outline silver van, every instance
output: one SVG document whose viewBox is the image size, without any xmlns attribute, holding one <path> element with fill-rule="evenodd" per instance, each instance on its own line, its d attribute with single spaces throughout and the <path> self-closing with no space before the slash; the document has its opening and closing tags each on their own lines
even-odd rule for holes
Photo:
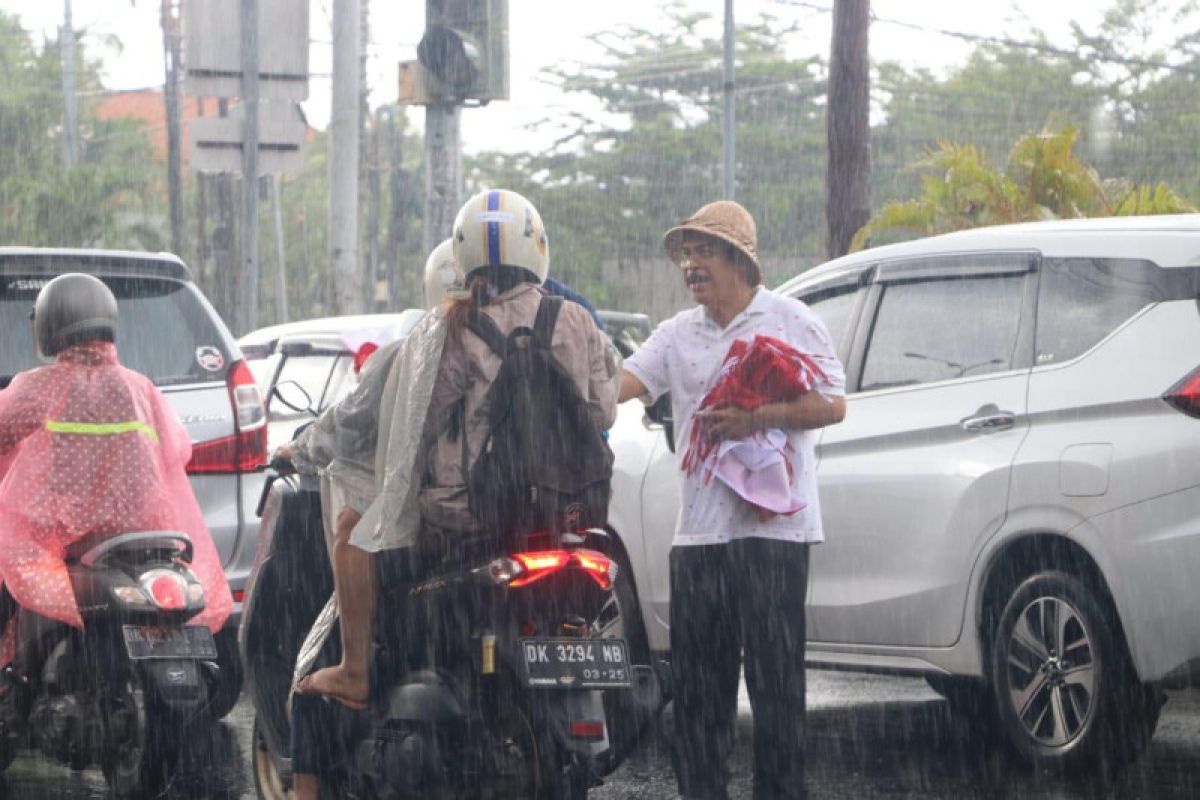
<svg viewBox="0 0 1200 800">
<path fill-rule="evenodd" d="M 1153 734 L 1165 689 L 1195 684 L 1200 671 L 1200 438 L 1200 215 L 1047 222 L 971 230 L 867 250 L 813 268 L 775 290 L 806 302 L 827 323 L 847 367 L 846 421 L 821 431 L 816 455 L 826 542 L 813 549 L 808 602 L 809 666 L 923 676 L 956 707 L 1004 737 L 1023 759 L 1046 764 L 1133 757 Z M 667 430 L 627 403 L 610 438 L 617 460 L 610 520 L 629 554 L 650 649 L 668 658 L 668 553 L 678 507 L 678 473 Z"/>
<path fill-rule="evenodd" d="M 85 272 L 101 278 L 117 296 L 119 315 L 116 345 L 123 365 L 149 376 L 166 396 L 190 434 L 194 448 L 188 468 L 190 480 L 223 563 L 235 599 L 234 613 L 217 641 L 223 669 L 222 696 L 213 698 L 214 711 L 220 715 L 232 707 L 240 690 L 240 666 L 236 654 L 236 628 L 240 618 L 245 584 L 254 556 L 258 524 L 255 511 L 263 481 L 260 469 L 267 460 L 267 420 L 260 392 L 229 330 L 193 281 L 189 269 L 173 254 L 117 251 L 0 247 L 0 388 L 17 373 L 40 364 L 32 338 L 29 312 L 39 291 L 49 279 L 66 272 Z"/>
</svg>

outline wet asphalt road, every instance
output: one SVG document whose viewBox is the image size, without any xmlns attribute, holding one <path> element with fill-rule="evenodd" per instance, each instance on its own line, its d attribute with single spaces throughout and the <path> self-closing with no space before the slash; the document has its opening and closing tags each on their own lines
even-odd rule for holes
<svg viewBox="0 0 1200 800">
<path fill-rule="evenodd" d="M 1200 796 L 1200 689 L 1173 693 L 1164 709 L 1157 733 L 1145 756 L 1110 781 L 1087 775 L 1066 777 L 1035 773 L 1014 764 L 999 747 L 972 731 L 968 722 L 950 715 L 945 704 L 918 679 L 809 672 L 809 785 L 813 798 L 1139 798 L 1173 800 Z M 220 797 L 243 800 L 255 797 L 249 766 L 251 711 L 244 699 L 226 721 L 212 726 L 207 737 L 191 749 L 189 779 L 170 793 L 172 798 Z M 658 727 L 649 733 L 643 746 L 605 784 L 589 793 L 594 800 L 641 800 L 676 797 L 667 751 L 672 720 L 669 708 Z M 98 770 L 75 773 L 28 754 L 17 759 L 0 782 L 0 797 L 75 800 L 107 796 Z M 751 798 L 749 755 L 751 720 L 748 709 L 740 717 L 731 788 L 732 798 Z"/>
</svg>

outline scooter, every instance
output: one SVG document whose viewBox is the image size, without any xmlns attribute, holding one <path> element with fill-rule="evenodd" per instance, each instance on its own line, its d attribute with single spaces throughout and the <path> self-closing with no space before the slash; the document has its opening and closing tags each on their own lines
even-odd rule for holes
<svg viewBox="0 0 1200 800">
<path fill-rule="evenodd" d="M 620 571 L 617 563 L 605 555 L 607 532 L 589 530 L 516 536 L 486 535 L 445 541 L 416 581 L 390 593 L 382 580 L 376 626 L 372 694 L 348 749 L 355 754 L 333 782 L 339 796 L 386 798 L 525 798 L 577 800 L 619 763 L 611 748 L 604 695 L 623 694 L 648 666 L 631 665 L 614 586 Z M 240 638 L 249 693 L 255 708 L 252 762 L 258 797 L 272 800 L 288 796 L 291 780 L 287 702 L 295 659 L 307 632 L 333 588 L 317 477 L 292 474 L 273 478 L 264 494 L 258 556 L 250 578 Z"/>
<path fill-rule="evenodd" d="M 192 543 L 185 533 L 170 531 L 133 532 L 98 540 L 87 538 L 67 549 L 67 570 L 85 626 L 83 631 L 17 607 L 15 658 L 0 676 L 0 769 L 7 768 L 20 749 L 38 749 L 47 757 L 76 769 L 99 765 L 113 795 L 119 798 L 152 796 L 169 784 L 193 726 L 207 724 L 210 687 L 218 682 L 217 650 L 213 635 L 206 627 L 184 624 L 205 607 L 205 590 L 189 568 L 193 553 Z"/>
</svg>

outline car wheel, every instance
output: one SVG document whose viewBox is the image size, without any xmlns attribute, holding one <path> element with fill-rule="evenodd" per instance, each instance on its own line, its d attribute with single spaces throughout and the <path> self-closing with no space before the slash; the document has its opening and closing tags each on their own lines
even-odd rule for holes
<svg viewBox="0 0 1200 800">
<path fill-rule="evenodd" d="M 1000 619 L 992 647 L 992 670 L 995 701 L 1006 739 L 1021 759 L 1037 765 L 1057 766 L 1087 762 L 1119 763 L 1136 756 L 1152 736 L 1161 703 L 1156 692 L 1140 684 L 1104 605 L 1080 579 L 1059 571 L 1045 571 L 1028 578 L 1013 591 Z"/>
</svg>

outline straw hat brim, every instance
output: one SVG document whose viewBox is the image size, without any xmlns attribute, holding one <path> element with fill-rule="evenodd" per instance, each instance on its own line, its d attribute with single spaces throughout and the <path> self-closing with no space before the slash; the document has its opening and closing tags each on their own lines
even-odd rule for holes
<svg viewBox="0 0 1200 800">
<path fill-rule="evenodd" d="M 763 271 L 760 263 L 755 253 L 747 249 L 745 245 L 725 232 L 716 230 L 702 222 L 692 223 L 686 222 L 669 229 L 666 233 L 663 240 L 664 248 L 668 256 L 673 258 L 675 253 L 681 248 L 684 233 L 691 232 L 708 236 L 718 239 L 731 245 L 756 269 L 758 284 L 763 282 Z"/>
</svg>

